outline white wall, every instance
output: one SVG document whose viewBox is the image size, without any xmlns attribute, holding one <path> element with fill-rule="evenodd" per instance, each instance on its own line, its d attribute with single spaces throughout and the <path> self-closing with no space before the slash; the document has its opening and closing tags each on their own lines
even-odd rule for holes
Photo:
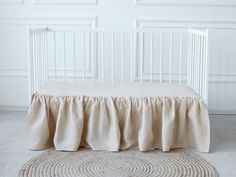
<svg viewBox="0 0 236 177">
<path fill-rule="evenodd" d="M 70 24 L 79 25 L 87 27 L 93 27 L 115 29 L 131 29 L 135 27 L 148 27 L 169 26 L 184 27 L 193 26 L 210 28 L 210 87 L 209 96 L 210 94 L 209 107 L 211 112 L 220 113 L 229 113 L 236 112 L 236 69 L 236 52 L 235 48 L 236 44 L 236 13 L 236 0 L 135 0 L 58 0 L 0 0 L 0 106 L 16 106 L 20 107 L 28 105 L 27 50 L 27 25 L 60 24 Z"/>
</svg>

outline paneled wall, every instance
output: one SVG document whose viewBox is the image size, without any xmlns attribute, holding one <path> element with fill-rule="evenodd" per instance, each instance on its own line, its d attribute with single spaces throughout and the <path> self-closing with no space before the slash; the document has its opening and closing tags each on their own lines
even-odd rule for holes
<svg viewBox="0 0 236 177">
<path fill-rule="evenodd" d="M 236 113 L 236 52 L 235 48 L 236 44 L 236 0 L 0 0 L 0 104 L 0 108 L 4 108 L 25 109 L 28 103 L 28 87 L 27 64 L 27 29 L 28 25 L 39 26 L 44 26 L 45 24 L 66 26 L 71 25 L 76 25 L 87 28 L 114 29 L 132 29 L 138 27 L 148 28 L 171 27 L 187 27 L 189 26 L 210 28 L 210 74 L 209 107 L 211 112 L 216 113 Z"/>
</svg>

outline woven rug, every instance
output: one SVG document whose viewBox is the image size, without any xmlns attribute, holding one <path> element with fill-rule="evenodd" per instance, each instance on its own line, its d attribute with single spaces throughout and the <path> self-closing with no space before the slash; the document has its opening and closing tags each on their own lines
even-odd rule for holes
<svg viewBox="0 0 236 177">
<path fill-rule="evenodd" d="M 181 150 L 177 150 L 166 153 L 160 152 L 162 151 L 141 152 L 133 150 L 114 153 L 101 151 L 92 151 L 87 149 L 83 149 L 76 152 L 61 152 L 52 150 L 41 154 L 33 158 L 29 161 L 21 168 L 19 176 L 22 177 L 216 177 L 219 175 L 213 166 L 197 155 L 188 151 Z"/>
</svg>

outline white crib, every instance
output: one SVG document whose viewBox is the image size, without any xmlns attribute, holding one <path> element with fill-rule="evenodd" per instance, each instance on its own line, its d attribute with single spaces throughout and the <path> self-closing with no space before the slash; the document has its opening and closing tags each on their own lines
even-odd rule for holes
<svg viewBox="0 0 236 177">
<path fill-rule="evenodd" d="M 76 150 L 81 146 L 89 147 L 96 150 L 107 150 L 116 151 L 120 149 L 137 148 L 144 151 L 160 148 L 167 152 L 171 148 L 193 146 L 204 152 L 209 150 L 210 136 L 208 112 L 205 105 L 208 101 L 208 30 L 190 29 L 138 29 L 130 31 L 102 31 L 95 29 L 82 30 L 68 29 L 64 30 L 48 28 L 40 29 L 30 29 L 29 42 L 29 85 L 30 95 L 33 95 L 28 115 L 31 149 L 41 149 L 54 145 L 57 150 L 67 150 L 72 151 Z M 161 120 L 160 124 L 161 138 L 156 142 L 152 131 L 144 135 L 138 135 L 137 141 L 129 140 L 122 144 L 125 138 L 131 135 L 121 130 L 126 124 L 121 121 L 122 117 L 118 109 L 123 103 L 115 103 L 120 97 L 131 104 L 136 104 L 131 100 L 142 97 L 143 102 L 151 102 L 147 104 L 161 104 L 162 113 L 161 118 L 155 118 Z M 101 96 L 112 102 L 112 108 L 115 115 L 105 115 L 106 119 L 101 118 L 105 122 L 109 119 L 115 132 L 105 132 L 105 137 L 108 133 L 118 139 L 113 143 L 112 137 L 106 137 L 108 142 L 101 142 L 102 137 L 97 138 L 100 142 L 88 141 L 93 133 L 89 132 L 89 119 L 93 120 L 91 112 L 86 113 L 86 105 L 91 104 L 92 108 L 96 103 L 89 103 L 91 97 L 99 100 Z M 61 105 L 73 103 L 65 103 L 60 99 L 75 99 L 79 102 L 75 103 L 84 105 L 76 115 L 63 114 L 63 118 L 59 118 L 62 110 L 72 110 L 68 107 L 61 109 Z M 140 137 L 147 137 L 153 136 L 154 140 L 149 140 L 150 147 L 144 147 L 147 142 L 141 142 Z M 169 108 L 170 115 L 164 115 L 164 106 L 176 104 L 175 108 Z M 69 126 L 66 131 L 58 133 L 63 128 L 63 124 L 69 124 L 74 131 L 70 133 Z M 158 115 L 158 110 L 150 116 L 148 110 L 145 115 L 153 119 Z M 191 88 L 194 92 L 180 88 L 179 85 L 185 85 Z M 80 116 L 80 124 L 74 127 L 75 118 Z M 55 98 L 59 100 L 55 104 L 60 108 L 56 109 L 51 104 Z M 185 124 L 188 118 L 194 121 L 186 128 Z M 146 123 L 133 120 L 141 128 Z M 185 133 L 175 129 L 179 126 L 186 129 Z M 139 130 L 131 125 L 128 126 L 139 134 Z M 67 134 L 70 134 L 68 142 L 63 142 Z M 174 131 L 178 131 L 178 137 L 173 138 Z M 67 122 L 68 117 L 74 117 L 70 123 Z M 150 127 L 146 126 L 143 132 L 148 132 Z M 135 117 L 136 113 L 131 112 L 129 117 Z M 105 94 L 96 90 L 107 90 Z M 165 119 L 172 116 L 170 120 L 165 123 Z M 119 90 L 122 90 L 122 95 L 118 94 Z M 171 135 L 169 135 L 173 127 L 175 127 Z M 71 139 L 74 134 L 80 134 Z M 151 111 L 157 109 L 152 106 Z M 183 105 L 188 106 L 182 110 Z M 136 88 L 141 88 L 135 93 Z M 106 106 L 111 103 L 107 101 Z M 107 146 L 100 146 L 105 143 Z M 75 89 L 75 85 L 80 86 Z M 168 127 L 172 123 L 172 128 Z M 51 108 L 55 111 L 50 112 Z"/>
<path fill-rule="evenodd" d="M 144 30 L 122 31 L 100 31 L 95 29 L 72 31 L 56 30 L 45 28 L 43 29 L 30 30 L 30 48 L 29 67 L 30 71 L 29 75 L 30 79 L 29 85 L 30 95 L 37 90 L 48 81 L 85 82 L 98 82 L 102 83 L 107 82 L 115 83 L 120 82 L 138 82 L 142 83 L 144 82 L 175 83 L 186 84 L 192 88 L 197 94 L 203 98 L 207 104 L 208 100 L 208 30 L 198 30 L 189 28 L 189 30 Z M 129 65 L 129 72 L 125 71 L 124 65 Z M 150 56 L 144 56 L 144 52 L 148 52 Z M 154 59 L 158 63 L 156 68 L 154 65 Z M 110 78 L 105 77 L 106 74 L 111 74 Z M 89 67 L 85 60 L 90 60 Z M 144 62 L 149 62 L 149 65 L 144 65 Z M 174 58 L 174 51 L 178 56 Z M 154 51 L 158 51 L 154 57 Z M 74 60 L 68 62 L 68 58 Z M 169 65 L 164 68 L 164 64 Z M 70 46 L 72 50 L 68 50 Z M 79 56 L 78 52 L 82 53 Z M 174 59 L 177 60 L 174 64 Z M 164 49 L 166 56 L 164 56 Z M 59 59 L 58 55 L 61 55 Z"/>
</svg>

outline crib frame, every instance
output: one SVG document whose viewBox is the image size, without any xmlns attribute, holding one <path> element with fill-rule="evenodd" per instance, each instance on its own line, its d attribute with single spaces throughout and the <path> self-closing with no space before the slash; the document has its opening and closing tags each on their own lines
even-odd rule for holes
<svg viewBox="0 0 236 177">
<path fill-rule="evenodd" d="M 194 29 L 190 28 L 186 29 L 172 29 L 168 30 L 164 29 L 156 29 L 152 30 L 142 29 L 137 29 L 129 31 L 118 31 L 91 29 L 83 30 L 57 30 L 47 27 L 40 29 L 33 29 L 29 26 L 28 44 L 29 64 L 28 62 L 29 74 L 29 92 L 30 96 L 41 88 L 46 83 L 52 81 L 58 81 L 78 83 L 84 83 L 88 82 L 95 83 L 100 83 L 109 82 L 113 84 L 118 82 L 122 83 L 127 82 L 138 82 L 142 83 L 147 82 L 158 82 L 161 84 L 167 82 L 170 84 L 175 83 L 186 84 L 190 87 L 208 104 L 208 29 Z M 174 60 L 173 37 L 174 34 L 178 34 L 179 49 L 178 64 L 174 69 L 178 68 L 178 72 L 174 72 L 173 67 Z M 67 63 L 68 49 L 66 35 L 72 34 L 73 42 L 72 46 L 73 50 L 69 53 L 73 53 L 73 67 L 68 68 Z M 83 37 L 82 42 L 84 46 L 84 58 L 76 57 L 76 35 L 80 33 Z M 158 33 L 159 53 L 158 61 L 160 70 L 156 72 L 153 67 L 155 58 L 153 54 L 154 50 L 154 40 Z M 148 42 L 150 46 L 149 66 L 146 72 L 144 68 L 145 42 L 144 37 L 148 35 L 150 40 Z M 59 69 L 57 56 L 58 54 L 58 41 L 56 36 L 59 32 L 63 36 L 63 42 L 60 42 L 63 52 L 63 60 Z M 183 67 L 183 37 L 186 33 L 188 42 L 187 47 L 187 65 Z M 168 73 L 164 72 L 163 65 L 164 60 L 163 51 L 169 49 Z M 114 71 L 117 70 L 115 60 L 115 53 L 120 53 L 117 58 L 120 63 L 119 72 Z M 106 41 L 106 36 L 110 36 L 110 49 L 108 52 L 105 45 Z M 163 40 L 165 34 L 169 35 L 169 45 L 165 46 Z M 129 58 L 129 74 L 125 73 L 125 69 L 127 58 Z M 90 59 L 92 65 L 86 66 L 86 57 Z M 79 68 L 76 64 L 78 58 L 83 63 Z M 111 78 L 108 82 L 105 77 L 109 71 Z M 120 47 L 115 47 L 118 38 Z M 129 48 L 129 52 L 128 57 L 124 52 Z M 110 60 L 105 59 L 105 55 L 110 55 Z M 54 39 L 51 41 L 52 47 L 49 47 L 50 40 Z M 48 54 L 54 52 L 54 57 Z M 110 70 L 107 72 L 107 66 L 110 66 Z M 184 69 L 187 69 L 187 74 L 184 73 Z M 124 36 L 130 36 L 128 40 Z M 116 78 L 118 73 L 119 81 Z M 53 38 L 49 39 L 50 34 Z M 50 67 L 50 62 L 53 63 Z"/>
</svg>

